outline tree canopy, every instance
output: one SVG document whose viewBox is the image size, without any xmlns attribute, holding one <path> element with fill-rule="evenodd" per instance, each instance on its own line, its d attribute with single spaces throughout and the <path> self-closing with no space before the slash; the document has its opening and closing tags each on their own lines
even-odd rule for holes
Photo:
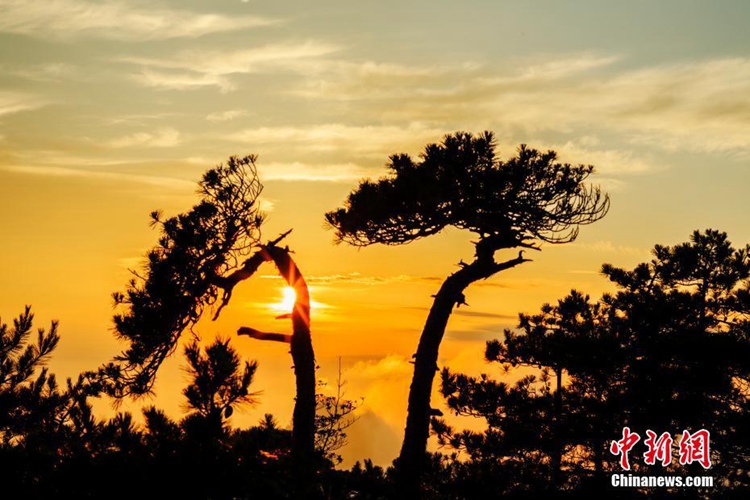
<svg viewBox="0 0 750 500">
<path fill-rule="evenodd" d="M 397 245 L 435 234 L 450 226 L 471 231 L 483 237 L 506 243 L 502 247 L 522 246 L 533 240 L 555 243 L 569 242 L 576 238 L 580 225 L 592 223 L 605 215 L 610 201 L 598 188 L 584 183 L 595 168 L 590 165 L 572 165 L 558 162 L 555 151 L 542 152 L 521 145 L 515 157 L 503 161 L 497 158 L 495 137 L 490 131 L 475 135 L 459 132 L 445 137 L 441 144 L 428 144 L 417 162 L 407 154 L 392 155 L 388 164 L 389 175 L 376 181 L 365 180 L 349 196 L 343 208 L 328 213 L 325 220 L 336 229 L 337 239 L 359 247 L 377 243 Z"/>
<path fill-rule="evenodd" d="M 126 306 L 125 311 L 114 316 L 115 333 L 128 342 L 128 347 L 115 361 L 100 371 L 110 383 L 109 389 L 115 396 L 144 394 L 151 390 L 159 366 L 175 349 L 180 335 L 199 320 L 205 307 L 215 304 L 222 290 L 218 278 L 239 267 L 241 258 L 249 253 L 259 242 L 264 215 L 260 210 L 258 198 L 263 189 L 257 175 L 254 156 L 229 158 L 226 164 L 209 170 L 202 176 L 198 190 L 201 200 L 188 212 L 164 219 L 158 210 L 151 214 L 153 224 L 161 228 L 158 244 L 148 252 L 144 276 L 137 272 L 124 293 L 118 292 L 113 295 L 116 304 Z"/>
</svg>

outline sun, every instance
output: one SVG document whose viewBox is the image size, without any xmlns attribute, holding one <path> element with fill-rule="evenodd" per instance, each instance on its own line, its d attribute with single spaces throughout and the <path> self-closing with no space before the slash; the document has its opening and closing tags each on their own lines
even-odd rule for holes
<svg viewBox="0 0 750 500">
<path fill-rule="evenodd" d="M 276 304 L 276 308 L 283 311 L 287 312 L 291 312 L 293 310 L 296 299 L 296 295 L 295 291 L 292 287 L 286 286 L 282 290 L 283 296 L 281 301 Z"/>
<path fill-rule="evenodd" d="M 293 312 L 296 300 L 296 293 L 293 287 L 288 286 L 284 286 L 277 289 L 281 296 L 278 300 L 267 304 L 267 307 L 277 315 L 286 314 Z M 331 306 L 313 300 L 309 300 L 310 310 L 320 313 L 324 310 L 332 308 Z M 311 293 L 314 291 L 311 286 L 311 288 L 307 291 Z"/>
</svg>

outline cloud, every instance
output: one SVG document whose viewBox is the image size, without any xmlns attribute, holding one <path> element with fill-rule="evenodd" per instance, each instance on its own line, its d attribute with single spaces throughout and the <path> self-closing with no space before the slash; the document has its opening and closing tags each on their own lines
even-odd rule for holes
<svg viewBox="0 0 750 500">
<path fill-rule="evenodd" d="M 243 130 L 226 136 L 226 140 L 254 145 L 266 145 L 273 144 L 302 147 L 307 151 L 328 153 L 338 151 L 346 151 L 349 156 L 364 156 L 382 161 L 396 151 L 421 150 L 425 143 L 439 141 L 445 133 L 444 129 L 430 126 L 416 121 L 402 126 L 394 125 L 351 125 L 336 123 L 315 125 L 306 127 L 262 127 Z M 376 171 L 383 173 L 382 167 Z"/>
<path fill-rule="evenodd" d="M 653 68 L 646 68 L 618 76 L 607 84 L 611 94 L 620 96 L 619 106 L 613 107 L 611 115 L 634 132 L 635 143 L 646 144 L 670 150 L 684 150 L 706 152 L 728 152 L 744 150 L 746 155 L 750 142 L 750 58 L 731 58 Z M 627 97 L 632 99 L 625 103 Z"/>
<path fill-rule="evenodd" d="M 180 132 L 173 128 L 166 127 L 159 129 L 152 133 L 140 132 L 128 135 L 112 140 L 107 143 L 110 147 L 115 148 L 148 147 L 159 148 L 167 148 L 176 146 L 181 143 Z"/>
<path fill-rule="evenodd" d="M 122 173 L 117 172 L 97 171 L 62 167 L 42 166 L 11 166 L 0 166 L 0 170 L 4 170 L 10 172 L 44 176 L 47 177 L 71 177 L 95 180 L 100 180 L 122 182 L 131 182 L 164 188 L 168 188 L 182 190 L 188 189 L 193 190 L 195 186 L 194 182 L 186 180 L 169 177 Z"/>
<path fill-rule="evenodd" d="M 435 277 L 427 277 L 407 275 L 380 276 L 366 275 L 356 272 L 346 274 L 324 275 L 316 275 L 306 276 L 306 281 L 316 284 L 347 283 L 367 285 L 382 285 L 403 282 L 431 282 L 442 279 Z M 262 276 L 265 278 L 276 278 L 276 276 Z"/>
<path fill-rule="evenodd" d="M 381 357 L 374 357 L 358 361 L 343 370 L 343 378 L 346 382 L 346 397 L 352 399 L 363 398 L 363 403 L 357 412 L 362 418 L 348 430 L 351 437 L 350 445 L 343 450 L 348 463 L 368 457 L 373 459 L 376 464 L 387 465 L 397 456 L 403 433 L 403 428 L 406 416 L 409 388 L 414 368 L 409 359 L 404 356 L 391 354 Z M 452 353 L 440 357 L 439 362 L 440 367 L 449 367 L 453 372 L 477 375 L 481 372 L 493 374 L 499 373 L 501 368 L 497 363 L 489 364 L 484 361 L 484 339 L 501 337 L 503 329 L 499 329 L 494 337 L 488 337 L 486 333 L 482 338 L 476 338 L 474 344 L 462 343 L 458 349 L 452 349 Z M 431 402 L 432 407 L 442 409 L 451 423 L 458 423 L 448 410 L 442 397 L 439 393 L 440 378 L 438 375 L 433 384 Z M 377 429 L 376 433 L 371 432 L 371 426 Z M 430 448 L 436 444 L 431 440 Z"/>
<path fill-rule="evenodd" d="M 477 64 L 412 68 L 384 65 L 339 66 L 339 70 L 310 76 L 296 91 L 309 99 L 346 102 L 357 101 L 358 112 L 371 114 L 387 122 L 402 121 L 426 123 L 471 123 L 508 133 L 523 131 L 525 135 L 549 131 L 590 135 L 592 130 L 616 135 L 621 143 L 641 147 L 645 145 L 668 151 L 721 152 L 749 154 L 750 144 L 750 58 L 727 58 L 636 68 L 618 66 L 619 57 L 582 54 L 548 60 L 525 61 L 523 66 L 499 68 Z M 650 171 L 654 165 L 646 158 L 608 148 L 597 154 L 606 161 L 613 161 L 622 172 Z"/>
<path fill-rule="evenodd" d="M 604 56 L 586 53 L 573 57 L 565 57 L 552 60 L 540 61 L 537 63 L 525 64 L 526 67 L 514 78 L 518 81 L 538 81 L 542 80 L 553 81 L 570 76 L 576 76 L 591 70 L 609 66 L 622 59 L 618 56 Z"/>
<path fill-rule="evenodd" d="M 413 370 L 412 365 L 402 356 L 392 354 L 377 360 L 372 360 L 358 361 L 350 368 L 345 373 L 347 378 L 351 377 L 355 378 L 359 381 L 370 381 L 375 382 L 387 379 L 394 379 L 401 380 L 404 375 L 410 374 Z"/>
<path fill-rule="evenodd" d="M 663 159 L 658 163 L 650 152 L 618 149 L 603 146 L 601 141 L 598 137 L 591 135 L 586 135 L 565 142 L 551 143 L 538 140 L 528 140 L 532 144 L 545 144 L 544 149 L 554 150 L 558 155 L 558 160 L 565 163 L 594 165 L 596 175 L 590 179 L 595 184 L 600 185 L 605 192 L 613 192 L 621 190 L 625 182 L 623 178 L 661 171 L 669 167 Z M 509 146 L 506 151 L 512 150 Z"/>
<path fill-rule="evenodd" d="M 298 68 L 308 76 L 299 88 L 293 90 L 293 94 L 314 99 L 322 98 L 343 101 L 394 101 L 416 94 L 426 96 L 450 82 L 458 83 L 461 77 L 474 74 L 482 70 L 483 66 L 473 63 L 416 66 L 368 61 L 361 62 L 340 60 L 328 60 L 313 64 L 303 65 Z"/>
<path fill-rule="evenodd" d="M 474 311 L 463 309 L 457 309 L 452 313 L 458 316 L 474 317 L 479 318 L 491 318 L 498 319 L 513 320 L 513 321 L 517 319 L 517 315 L 513 315 L 493 313 L 480 311 Z"/>
<path fill-rule="evenodd" d="M 87 156 L 72 155 L 60 150 L 28 150 L 15 152 L 14 157 L 17 159 L 15 163 L 24 165 L 39 166 L 66 167 L 80 168 L 89 167 L 109 167 L 125 165 L 130 165 L 150 161 L 150 159 L 144 158 L 130 158 L 126 159 L 118 158 L 110 158 Z"/>
<path fill-rule="evenodd" d="M 206 116 L 206 119 L 211 122 L 218 122 L 229 121 L 239 117 L 245 116 L 249 113 L 245 110 L 233 109 L 220 112 L 213 112 Z"/>
<path fill-rule="evenodd" d="M 471 62 L 457 65 L 413 65 L 328 59 L 338 48 L 318 41 L 298 44 L 280 44 L 223 53 L 208 51 L 181 52 L 171 59 L 123 58 L 127 63 L 141 65 L 140 82 L 156 88 L 185 89 L 214 86 L 226 92 L 237 87 L 231 76 L 244 73 L 291 70 L 305 74 L 295 94 L 321 102 L 334 101 L 355 109 L 364 124 L 351 120 L 302 126 L 255 127 L 223 135 L 221 139 L 294 155 L 301 154 L 333 157 L 333 162 L 278 162 L 267 170 L 275 179 L 349 181 L 380 174 L 383 162 L 392 152 L 419 152 L 425 143 L 440 140 L 450 124 L 470 124 L 476 129 L 495 129 L 499 136 L 533 137 L 551 132 L 577 138 L 544 145 L 558 151 L 563 162 L 594 164 L 599 172 L 596 181 L 609 191 L 618 190 L 627 176 L 651 173 L 671 166 L 655 159 L 655 150 L 750 154 L 750 58 L 723 59 L 640 68 L 622 67 L 620 57 L 584 54 L 545 60 L 538 58 L 501 69 Z M 212 121 L 229 120 L 241 115 L 231 110 L 210 115 Z"/>
<path fill-rule="evenodd" d="M 639 69 L 601 76 L 593 79 L 581 79 L 558 88 L 544 88 L 542 92 L 519 89 L 507 96 L 497 96 L 496 106 L 509 108 L 512 115 L 522 117 L 525 122 L 546 128 L 553 123 L 557 128 L 568 126 L 591 126 L 620 133 L 630 142 L 673 151 L 678 149 L 701 152 L 736 152 L 750 148 L 750 59 L 727 59 Z M 630 169 L 648 167 L 633 161 L 633 157 L 627 158 Z M 618 164 L 621 157 L 613 159 Z"/>
<path fill-rule="evenodd" d="M 319 57 L 330 54 L 338 50 L 336 46 L 314 41 L 309 41 L 301 43 L 292 43 L 274 44 L 234 51 L 220 50 L 193 50 L 183 51 L 167 58 L 124 57 L 119 60 L 123 62 L 149 67 L 155 67 L 165 69 L 183 70 L 214 75 L 226 75 L 242 73 L 253 73 L 269 66 L 277 67 L 282 66 L 289 62 L 305 61 L 309 58 Z"/>
<path fill-rule="evenodd" d="M 173 112 L 165 112 L 161 113 L 151 113 L 131 114 L 105 118 L 105 124 L 110 125 L 128 124 L 130 125 L 143 126 L 150 121 L 159 120 L 181 116 L 183 113 Z"/>
<path fill-rule="evenodd" d="M 319 58 L 337 51 L 338 47 L 330 44 L 314 41 L 308 41 L 300 43 L 280 43 L 239 50 L 188 50 L 179 52 L 167 58 L 134 57 L 130 56 L 119 58 L 120 62 L 141 66 L 140 72 L 133 77 L 144 86 L 174 90 L 187 90 L 208 86 L 215 86 L 225 93 L 236 88 L 228 77 L 232 75 L 258 73 L 274 71 L 299 71 L 303 67 L 313 64 Z"/>
<path fill-rule="evenodd" d="M 372 413 L 384 425 L 392 429 L 392 437 L 395 441 L 401 434 L 406 412 L 406 405 L 408 398 L 408 382 L 413 371 L 413 365 L 403 356 L 392 354 L 383 357 L 358 361 L 343 370 L 342 378 L 347 381 L 347 398 L 362 398 L 363 402 L 358 413 L 363 414 Z M 364 444 L 360 443 L 358 447 Z"/>
<path fill-rule="evenodd" d="M 117 1 L 96 2 L 81 0 L 46 0 L 42 2 L 31 2 L 24 0 L 0 0 L 0 32 L 67 40 L 81 38 L 99 38 L 129 41 L 160 40 L 175 38 L 192 38 L 214 33 L 227 32 L 273 24 L 274 20 L 248 15 L 232 16 L 217 14 L 200 13 L 142 5 L 137 5 L 133 2 Z"/>
<path fill-rule="evenodd" d="M 511 90 L 515 88 L 533 88 L 545 83 L 557 83 L 561 80 L 579 76 L 583 73 L 610 65 L 616 61 L 617 57 L 605 57 L 583 54 L 549 61 L 527 61 L 502 72 L 488 65 L 474 62 L 467 62 L 460 64 L 437 64 L 421 66 L 409 66 L 368 61 L 359 63 L 339 61 L 331 63 L 325 67 L 325 71 L 318 71 L 298 89 L 298 94 L 313 98 L 321 98 L 344 101 L 392 101 L 409 100 L 420 106 L 429 100 L 436 104 L 478 105 L 485 102 L 487 97 L 498 89 Z M 441 107 L 434 107 L 432 111 L 442 117 Z"/>
<path fill-rule="evenodd" d="M 234 85 L 226 77 L 219 75 L 202 74 L 179 72 L 167 72 L 149 69 L 144 69 L 132 76 L 135 81 L 146 87 L 162 90 L 194 90 L 199 88 L 216 86 L 223 92 L 227 92 L 234 89 Z"/>
<path fill-rule="evenodd" d="M 604 175 L 634 175 L 657 171 L 665 168 L 663 164 L 659 164 L 648 156 L 635 154 L 632 150 L 626 151 L 615 149 L 603 149 L 601 142 L 596 136 L 585 136 L 562 143 L 551 143 L 548 148 L 557 152 L 560 160 L 566 162 L 592 164 L 596 167 L 597 172 Z"/>
<path fill-rule="evenodd" d="M 615 244 L 611 241 L 600 240 L 590 243 L 575 242 L 572 244 L 577 251 L 583 249 L 601 253 L 617 253 L 638 256 L 647 257 L 651 250 L 647 248 L 641 248 L 632 246 Z"/>
<path fill-rule="evenodd" d="M 0 90 L 0 117 L 17 113 L 40 108 L 46 104 L 44 101 L 37 97 L 13 92 L 9 92 Z"/>
<path fill-rule="evenodd" d="M 302 181 L 325 182 L 349 182 L 358 180 L 368 175 L 378 174 L 378 170 L 363 167 L 353 163 L 339 164 L 332 164 L 328 163 L 318 164 L 295 162 L 286 163 L 280 162 L 271 162 L 269 163 L 261 163 L 257 166 L 259 175 L 264 181 Z M 203 157 L 188 157 L 185 161 L 192 164 L 201 165 L 210 165 L 212 161 Z"/>
<path fill-rule="evenodd" d="M 455 342 L 460 342 L 477 343 L 475 342 L 485 343 L 489 340 L 497 339 L 506 328 L 513 326 L 513 322 L 509 322 L 508 324 L 500 326 L 497 330 L 478 330 L 474 329 L 464 330 L 448 330 L 445 335 L 445 338 Z M 517 322 L 517 318 L 513 319 Z"/>
<path fill-rule="evenodd" d="M 67 79 L 74 79 L 81 80 L 82 76 L 78 68 L 72 64 L 60 62 L 32 65 L 19 68 L 5 66 L 1 67 L 5 74 L 36 81 L 45 82 L 58 82 Z"/>
<path fill-rule="evenodd" d="M 366 411 L 357 413 L 358 420 L 347 431 L 348 441 L 343 454 L 345 459 L 342 466 L 349 468 L 357 461 L 371 460 L 375 465 L 388 466 L 398 454 L 402 436 L 399 428 L 392 425 L 372 411 Z"/>
<path fill-rule="evenodd" d="M 292 163 L 271 163 L 260 165 L 258 168 L 260 176 L 266 181 L 282 180 L 283 181 L 312 181 L 335 182 L 347 182 L 359 180 L 373 172 L 355 164 L 328 164 L 316 165 L 294 162 Z"/>
<path fill-rule="evenodd" d="M 457 308 L 453 310 L 452 315 L 468 317 L 481 318 L 490 318 L 497 319 L 516 320 L 518 315 L 511 315 L 479 311 L 468 310 L 465 308 Z M 408 309 L 412 309 L 424 311 L 429 311 L 429 308 L 425 307 L 407 307 Z"/>
</svg>

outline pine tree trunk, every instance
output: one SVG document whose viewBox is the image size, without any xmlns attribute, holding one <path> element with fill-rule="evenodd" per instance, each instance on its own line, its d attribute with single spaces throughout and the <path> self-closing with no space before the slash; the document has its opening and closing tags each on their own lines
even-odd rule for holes
<svg viewBox="0 0 750 500">
<path fill-rule="evenodd" d="M 409 395 L 407 419 L 404 438 L 398 462 L 398 478 L 399 496 L 406 498 L 419 498 L 420 480 L 426 461 L 426 446 L 429 435 L 430 403 L 433 382 L 437 367 L 439 348 L 453 307 L 464 288 L 452 275 L 444 282 L 435 298 L 422 333 L 414 360 L 414 372 Z"/>
<path fill-rule="evenodd" d="M 224 290 L 220 305 L 214 317 L 216 319 L 224 306 L 228 303 L 235 285 L 241 281 L 251 277 L 263 262 L 273 261 L 280 275 L 295 292 L 295 304 L 290 316 L 293 329 L 292 335 L 277 333 L 262 332 L 250 327 L 242 327 L 238 329 L 238 334 L 261 340 L 288 343 L 294 364 L 296 395 L 293 413 L 292 446 L 293 472 L 295 491 L 290 492 L 293 498 L 311 499 L 320 497 L 320 491 L 316 481 L 315 422 L 316 403 L 315 398 L 316 380 L 315 373 L 316 367 L 310 328 L 310 300 L 308 287 L 298 267 L 290 255 L 289 249 L 276 246 L 292 231 L 289 230 L 262 247 L 243 263 L 242 267 L 225 277 L 214 277 L 214 285 Z"/>
<path fill-rule="evenodd" d="M 290 350 L 294 365 L 296 389 L 296 398 L 293 412 L 292 451 L 295 464 L 295 482 L 299 487 L 296 493 L 298 498 L 315 498 L 315 452 L 314 448 L 315 430 L 315 390 L 316 386 L 315 371 L 315 360 L 310 331 L 310 301 L 308 288 L 300 271 L 286 249 L 270 246 L 266 250 L 277 267 L 280 274 L 295 291 L 295 303 L 291 318 L 293 329 Z"/>
<path fill-rule="evenodd" d="M 465 304 L 463 292 L 471 283 L 487 278 L 502 270 L 510 268 L 528 260 L 520 257 L 501 263 L 495 262 L 493 258 L 495 248 L 485 249 L 477 244 L 477 256 L 471 264 L 463 264 L 460 270 L 446 278 L 435 297 L 420 338 L 417 351 L 414 357 L 414 372 L 410 388 L 404 439 L 396 467 L 396 479 L 399 498 L 408 498 L 412 499 L 420 497 L 421 480 L 427 461 L 426 449 L 429 435 L 430 413 L 430 403 L 433 381 L 436 373 L 439 348 L 447 326 L 448 320 L 455 304 Z"/>
</svg>

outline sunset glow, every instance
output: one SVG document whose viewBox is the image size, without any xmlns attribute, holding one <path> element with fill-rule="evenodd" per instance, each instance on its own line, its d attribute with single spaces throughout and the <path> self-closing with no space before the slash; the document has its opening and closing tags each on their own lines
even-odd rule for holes
<svg viewBox="0 0 750 500">
<path fill-rule="evenodd" d="M 557 152 L 562 163 L 595 165 L 591 179 L 612 197 L 609 213 L 568 245 L 541 244 L 541 252 L 524 251 L 529 261 L 472 285 L 465 293 L 465 304 L 453 311 L 440 347 L 438 365 L 468 374 L 495 373 L 482 357 L 485 343 L 518 326 L 518 313 L 536 313 L 544 303 L 554 303 L 575 287 L 596 298 L 614 288 L 600 273 L 603 262 L 627 268 L 650 259 L 653 245 L 682 243 L 694 229 L 720 228 L 739 246 L 750 242 L 750 112 L 750 1 L 712 3 L 689 0 L 653 2 L 535 0 L 531 2 L 342 2 L 161 1 L 156 2 L 71 0 L 26 3 L 0 0 L 0 233 L 4 237 L 0 260 L 0 316 L 7 322 L 31 303 L 39 327 L 59 319 L 61 341 L 48 365 L 59 381 L 102 366 L 128 347 L 114 336 L 112 292 L 122 292 L 158 241 L 160 229 L 149 226 L 149 213 L 159 208 L 167 217 L 188 211 L 199 201 L 196 186 L 203 173 L 234 155 L 258 154 L 258 177 L 263 186 L 259 202 L 265 214 L 261 244 L 293 228 L 285 240 L 311 293 L 310 326 L 318 377 L 336 381 L 340 359 L 348 397 L 364 399 L 343 454 L 345 467 L 367 458 L 386 466 L 397 456 L 403 434 L 413 357 L 432 302 L 444 279 L 474 257 L 476 234 L 452 227 L 405 245 L 373 245 L 361 248 L 336 243 L 323 215 L 341 206 L 360 180 L 388 175 L 388 156 L 403 153 L 418 159 L 425 145 L 455 131 L 495 131 L 499 157 L 512 158 L 520 144 Z M 254 276 L 238 285 L 219 319 L 203 318 L 194 331 L 205 345 L 217 337 L 229 338 L 244 360 L 258 360 L 253 387 L 258 402 L 232 415 L 232 425 L 248 427 L 270 412 L 284 429 L 291 426 L 296 384 L 286 345 L 235 335 L 241 326 L 291 336 L 290 320 L 274 318 L 292 312 L 296 293 L 268 262 Z M 152 403 L 177 419 L 184 416 L 184 362 L 181 345 L 159 369 Z M 105 396 L 95 403 L 98 417 L 116 414 Z M 432 406 L 450 414 L 435 382 Z M 127 401 L 122 406 L 140 418 L 143 401 Z M 497 251 L 498 262 L 517 257 L 517 249 Z M 527 372 L 512 368 L 509 381 Z"/>
</svg>

